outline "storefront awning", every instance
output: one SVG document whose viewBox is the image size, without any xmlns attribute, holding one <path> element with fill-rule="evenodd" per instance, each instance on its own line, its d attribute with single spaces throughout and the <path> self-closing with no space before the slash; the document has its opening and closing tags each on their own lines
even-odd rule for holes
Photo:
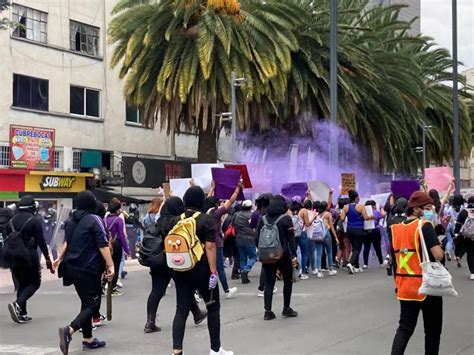
<svg viewBox="0 0 474 355">
<path fill-rule="evenodd" d="M 153 198 L 159 197 L 158 193 L 158 189 L 138 188 L 114 187 L 106 188 L 97 188 L 92 191 L 96 197 L 98 199 L 105 203 L 109 202 L 113 198 L 118 198 L 122 202 L 128 204 L 132 203 L 141 204 L 146 204 L 150 202 Z"/>
</svg>

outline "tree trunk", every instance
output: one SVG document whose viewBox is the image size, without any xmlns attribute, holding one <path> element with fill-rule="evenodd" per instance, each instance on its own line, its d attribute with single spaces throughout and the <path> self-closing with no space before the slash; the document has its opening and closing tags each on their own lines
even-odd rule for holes
<svg viewBox="0 0 474 355">
<path fill-rule="evenodd" d="M 209 124 L 206 131 L 201 128 L 199 131 L 198 156 L 198 163 L 216 163 L 218 158 L 217 145 L 217 130 L 212 128 Z"/>
</svg>

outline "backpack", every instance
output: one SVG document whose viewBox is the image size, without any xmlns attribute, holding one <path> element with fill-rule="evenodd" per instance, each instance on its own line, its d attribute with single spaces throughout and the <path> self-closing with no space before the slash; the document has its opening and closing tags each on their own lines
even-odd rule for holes
<svg viewBox="0 0 474 355">
<path fill-rule="evenodd" d="M 167 264 L 167 266 L 175 271 L 183 272 L 193 269 L 200 260 L 204 254 L 204 248 L 196 233 L 196 219 L 201 213 L 197 212 L 188 218 L 182 213 L 181 218 L 165 238 L 164 243 Z"/>
<path fill-rule="evenodd" d="M 277 224 L 280 220 L 286 216 L 286 213 L 277 218 L 275 222 L 271 223 L 268 223 L 267 216 L 263 216 L 262 221 L 263 219 L 264 226 L 260 229 L 258 248 L 258 257 L 260 261 L 265 264 L 270 264 L 278 262 L 283 256 L 284 252 L 281 242 L 278 228 Z"/>
<path fill-rule="evenodd" d="M 31 266 L 31 257 L 28 249 L 34 241 L 34 237 L 31 238 L 30 242 L 26 246 L 22 237 L 22 233 L 24 229 L 29 222 L 35 218 L 35 216 L 31 216 L 22 226 L 19 231 L 15 229 L 12 222 L 13 218 L 9 220 L 9 225 L 11 229 L 10 234 L 4 239 L 2 255 L 4 267 L 11 268 L 17 265 L 22 265 Z"/>
<path fill-rule="evenodd" d="M 302 227 L 301 218 L 297 215 L 292 215 L 291 217 L 293 224 L 294 233 L 295 237 L 300 237 L 302 233 Z"/>
<path fill-rule="evenodd" d="M 324 223 L 323 218 L 319 217 L 318 215 L 316 219 L 313 223 L 313 232 L 310 238 L 312 240 L 316 242 L 320 243 L 324 242 L 325 238 L 326 238 L 327 230 Z"/>
<path fill-rule="evenodd" d="M 474 217 L 471 215 L 474 213 L 470 212 L 462 227 L 460 231 L 460 234 L 465 238 L 472 239 L 470 240 L 474 241 Z"/>
<path fill-rule="evenodd" d="M 156 228 L 147 229 L 146 232 L 139 243 L 138 254 L 138 260 L 141 265 L 152 268 L 157 268 L 165 266 L 167 264 L 166 260 L 166 256 L 164 250 L 164 241 L 161 235 L 156 234 Z M 152 223 L 151 218 L 148 214 L 145 219 L 148 217 L 150 223 Z M 155 221 L 156 224 L 156 218 Z"/>
</svg>

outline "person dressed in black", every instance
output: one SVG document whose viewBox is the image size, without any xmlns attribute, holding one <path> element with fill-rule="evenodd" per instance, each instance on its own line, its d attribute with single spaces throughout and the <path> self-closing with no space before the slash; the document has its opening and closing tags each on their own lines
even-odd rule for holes
<svg viewBox="0 0 474 355">
<path fill-rule="evenodd" d="M 90 191 L 81 191 L 74 199 L 75 210 L 72 217 L 67 220 L 65 227 L 65 241 L 58 257 L 54 262 L 54 268 L 59 267 L 58 272 L 59 276 L 63 278 L 63 283 L 66 287 L 73 284 L 81 301 L 81 311 L 69 325 L 59 328 L 59 344 L 62 354 L 68 354 L 69 345 L 75 332 L 82 328 L 83 337 L 82 348 L 86 350 L 104 347 L 107 343 L 92 337 L 92 318 L 99 313 L 101 299 L 102 275 L 105 269 L 105 277 L 109 282 L 114 276 L 114 267 L 103 222 L 96 214 L 96 199 Z"/>
<path fill-rule="evenodd" d="M 149 211 L 144 220 L 145 234 L 154 237 L 164 239 L 172 228 L 176 222 L 176 218 L 180 216 L 184 211 L 184 202 L 178 197 L 171 197 L 162 205 L 160 211 L 160 206 L 153 202 L 158 199 L 153 200 Z M 150 333 L 162 331 L 156 324 L 156 316 L 160 301 L 164 295 L 172 276 L 172 271 L 165 262 L 164 265 L 150 268 L 150 273 L 152 281 L 152 288 L 147 301 L 147 321 L 144 328 L 144 333 Z M 207 317 L 207 312 L 201 311 L 194 297 L 191 299 L 191 307 L 190 309 L 193 314 L 195 324 L 199 324 Z"/>
<path fill-rule="evenodd" d="M 454 241 L 456 244 L 456 248 L 455 248 L 458 267 L 461 267 L 461 258 L 465 252 L 467 256 L 467 262 L 470 273 L 469 280 L 474 280 L 474 240 L 468 237 L 463 235 L 461 231 L 463 226 L 466 222 L 468 218 L 474 218 L 474 196 L 468 197 L 467 205 L 467 209 L 463 209 L 459 212 L 454 230 L 454 234 L 455 238 Z"/>
<path fill-rule="evenodd" d="M 284 251 L 284 255 L 277 263 L 269 264 L 263 264 L 265 277 L 264 298 L 264 306 L 265 310 L 264 319 L 269 320 L 275 319 L 276 315 L 272 311 L 272 306 L 273 290 L 276 280 L 276 276 L 277 270 L 280 270 L 283 278 L 284 284 L 283 292 L 284 304 L 282 315 L 284 317 L 297 317 L 298 313 L 290 307 L 291 302 L 293 267 L 297 267 L 297 251 L 293 227 L 293 223 L 291 218 L 287 213 L 287 205 L 285 199 L 281 196 L 276 196 L 270 199 L 270 203 L 266 211 L 266 218 L 269 224 L 274 222 L 283 215 L 286 215 L 278 221 L 277 225 L 280 241 Z M 263 217 L 258 221 L 257 234 L 257 244 L 258 246 L 260 232 L 264 225 Z"/>
<path fill-rule="evenodd" d="M 173 271 L 173 277 L 176 285 L 177 301 L 177 305 L 175 317 L 173 323 L 173 354 L 182 354 L 184 334 L 185 332 L 186 320 L 192 307 L 195 290 L 198 290 L 201 296 L 206 303 L 208 314 L 208 327 L 211 346 L 210 355 L 233 355 L 233 352 L 224 350 L 221 346 L 220 331 L 220 305 L 218 285 L 218 278 L 216 262 L 215 223 L 213 217 L 203 212 L 205 196 L 204 191 L 199 186 L 192 186 L 186 192 L 183 197 L 185 208 L 185 217 L 191 217 L 197 212 L 201 212 L 196 218 L 196 235 L 204 246 L 205 253 L 201 259 L 192 270 L 181 272 Z M 175 219 L 176 223 L 180 219 Z"/>
<path fill-rule="evenodd" d="M 52 264 L 47 246 L 43 234 L 43 229 L 41 221 L 35 216 L 36 206 L 34 198 L 28 195 L 21 198 L 19 202 L 17 214 L 11 219 L 6 229 L 6 235 L 9 235 L 13 230 L 21 232 L 22 240 L 28 251 L 29 255 L 29 262 L 16 265 L 10 265 L 13 276 L 18 281 L 17 300 L 7 305 L 12 319 L 16 323 L 24 323 L 29 322 L 33 319 L 27 313 L 27 302 L 35 293 L 40 288 L 41 282 L 41 273 L 40 260 L 37 253 L 38 245 L 45 258 L 47 267 L 52 271 Z"/>
</svg>

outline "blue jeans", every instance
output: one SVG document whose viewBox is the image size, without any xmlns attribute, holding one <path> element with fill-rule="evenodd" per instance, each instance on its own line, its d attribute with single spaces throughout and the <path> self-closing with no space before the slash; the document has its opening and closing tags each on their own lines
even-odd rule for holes
<svg viewBox="0 0 474 355">
<path fill-rule="evenodd" d="M 308 246 L 310 262 L 310 267 L 313 272 L 316 268 L 316 242 L 312 240 L 309 239 L 308 242 Z"/>
<path fill-rule="evenodd" d="M 246 273 L 250 272 L 252 268 L 255 264 L 257 260 L 256 251 L 256 246 L 251 244 L 241 243 L 240 244 L 239 241 L 236 242 L 239 253 L 240 261 L 240 268 L 241 272 L 246 272 Z"/>
<path fill-rule="evenodd" d="M 223 247 L 220 247 L 216 248 L 216 262 L 217 270 L 220 282 L 221 282 L 224 292 L 228 292 L 229 288 L 224 268 L 224 260 Z"/>
<path fill-rule="evenodd" d="M 451 252 L 453 249 L 453 243 L 454 231 L 454 227 L 452 226 L 448 226 L 448 227 L 446 230 L 446 239 L 447 241 L 445 249 L 446 252 Z"/>
<path fill-rule="evenodd" d="M 301 272 L 304 273 L 306 272 L 307 254 L 308 240 L 306 231 L 303 231 L 300 237 L 295 238 L 297 245 L 300 249 L 299 262 L 301 266 Z"/>
<path fill-rule="evenodd" d="M 332 239 L 329 231 L 328 231 L 325 238 L 323 243 L 315 243 L 316 245 L 315 255 L 316 263 L 316 267 L 320 272 L 321 268 L 323 250 L 323 246 L 325 248 L 327 257 L 327 263 L 328 269 L 332 269 L 333 263 L 332 243 Z"/>
</svg>

